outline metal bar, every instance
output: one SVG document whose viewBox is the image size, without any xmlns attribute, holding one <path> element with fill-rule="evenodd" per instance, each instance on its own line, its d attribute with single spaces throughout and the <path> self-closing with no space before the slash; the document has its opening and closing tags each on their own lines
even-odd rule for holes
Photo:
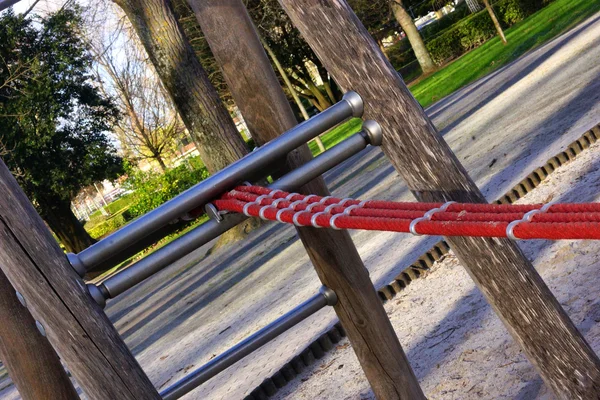
<svg viewBox="0 0 600 400">
<path fill-rule="evenodd" d="M 164 400 L 172 400 L 180 398 L 243 358 L 261 347 L 316 312 L 328 305 L 335 305 L 337 301 L 336 295 L 330 289 L 323 287 L 319 293 L 270 324 L 210 361 L 198 369 L 194 371 L 160 393 Z"/>
<path fill-rule="evenodd" d="M 109 278 L 97 286 L 92 284 L 87 285 L 90 293 L 101 306 L 105 305 L 106 299 L 113 298 L 158 272 L 172 263 L 242 222 L 248 217 L 242 214 L 229 214 L 220 222 L 210 220 L 161 248 L 132 265 Z M 269 186 L 269 188 L 289 191 L 297 188 L 309 182 L 345 160 L 363 150 L 371 140 L 376 146 L 380 141 L 377 135 L 379 131 L 372 126 L 371 121 L 365 121 L 363 129 L 370 129 L 355 134 L 295 170 L 287 174 Z"/>
<path fill-rule="evenodd" d="M 252 175 L 258 173 L 293 150 L 330 128 L 351 117 L 361 117 L 363 110 L 363 105 L 360 96 L 354 92 L 347 92 L 342 100 L 314 117 L 298 125 L 270 142 L 196 185 L 155 209 L 133 221 L 129 224 L 76 255 L 71 253 L 69 259 L 74 267 L 80 274 L 100 263 L 104 260 L 124 250 L 133 244 L 192 209 L 203 205 Z"/>
</svg>

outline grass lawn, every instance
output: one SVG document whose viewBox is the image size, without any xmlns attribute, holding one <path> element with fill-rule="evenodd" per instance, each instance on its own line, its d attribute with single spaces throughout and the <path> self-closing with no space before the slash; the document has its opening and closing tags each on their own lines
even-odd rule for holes
<svg viewBox="0 0 600 400">
<path fill-rule="evenodd" d="M 328 149 L 332 147 L 346 138 L 355 133 L 359 131 L 362 125 L 362 120 L 359 118 L 354 118 L 333 128 L 321 136 L 324 146 Z M 315 156 L 319 154 L 319 150 L 317 144 L 313 141 L 309 142 L 309 147 L 313 155 Z"/>
<path fill-rule="evenodd" d="M 537 47 L 552 39 L 581 22 L 600 10 L 600 1 L 592 0 L 555 0 L 546 7 L 505 31 L 509 43 L 505 46 L 501 44 L 500 38 L 496 37 L 444 67 L 434 74 L 410 86 L 410 90 L 424 108 L 474 81 L 513 61 L 528 51 Z M 320 137 L 327 149 L 331 147 L 360 130 L 362 120 L 355 118 L 330 130 Z M 308 143 L 313 155 L 318 155 L 319 151 L 315 141 Z"/>
<path fill-rule="evenodd" d="M 508 43 L 505 47 L 498 37 L 494 38 L 446 66 L 434 74 L 411 86 L 410 90 L 424 108 L 472 82 L 508 64 L 528 51 L 541 45 L 569 29 L 600 10 L 600 1 L 590 0 L 555 0 L 546 7 L 505 31 Z"/>
</svg>

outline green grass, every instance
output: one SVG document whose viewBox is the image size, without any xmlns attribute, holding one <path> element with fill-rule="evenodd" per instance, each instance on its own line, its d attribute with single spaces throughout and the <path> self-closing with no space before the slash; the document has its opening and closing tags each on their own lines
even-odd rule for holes
<svg viewBox="0 0 600 400">
<path fill-rule="evenodd" d="M 333 128 L 321 136 L 321 139 L 327 150 L 351 135 L 359 131 L 362 125 L 362 120 L 359 118 L 354 118 Z M 309 147 L 313 155 L 315 156 L 319 154 L 319 150 L 317 144 L 313 141 L 309 142 Z"/>
<path fill-rule="evenodd" d="M 546 7 L 505 31 L 508 43 L 505 47 L 498 37 L 494 38 L 446 66 L 434 74 L 413 85 L 410 90 L 424 108 L 472 82 L 513 61 L 528 51 L 541 45 L 576 25 L 600 10 L 600 2 L 589 0 L 555 0 Z"/>
<path fill-rule="evenodd" d="M 131 203 L 133 199 L 131 195 L 126 195 L 108 204 L 109 205 L 104 208 L 111 214 L 107 216 L 102 215 L 100 210 L 95 211 L 94 213 L 90 214 L 90 219 L 84 224 L 84 228 L 89 231 L 121 214 L 130 207 Z"/>
<path fill-rule="evenodd" d="M 181 230 L 173 233 L 165 237 L 152 246 L 140 252 L 110 269 L 105 271 L 101 274 L 94 278 L 94 281 L 99 281 L 119 270 L 135 262 L 141 258 L 149 255 L 175 240 L 195 228 L 209 220 L 208 215 L 203 215 L 195 221 L 192 224 Z"/>
</svg>

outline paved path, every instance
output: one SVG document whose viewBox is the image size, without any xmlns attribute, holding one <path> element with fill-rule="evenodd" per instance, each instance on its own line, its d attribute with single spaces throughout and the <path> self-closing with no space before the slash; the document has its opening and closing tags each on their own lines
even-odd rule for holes
<svg viewBox="0 0 600 400">
<path fill-rule="evenodd" d="M 308 298 L 319 289 L 319 282 L 292 228 L 271 224 L 252 233 L 247 240 L 205 258 L 206 246 L 173 265 L 109 304 L 106 311 L 156 386 L 161 390 Z M 459 158 L 490 200 L 504 192 L 600 120 L 600 22 L 598 16 L 583 23 L 576 29 L 501 70 L 444 99 L 427 110 Z M 240 399 L 336 321 L 332 310 L 323 310 L 188 395 L 188 399 Z M 347 197 L 412 200 L 412 196 L 378 148 L 363 152 L 328 173 L 326 178 L 335 195 Z M 437 238 L 415 238 L 408 235 L 379 232 L 351 232 L 376 287 L 387 283 L 435 242 Z"/>
</svg>

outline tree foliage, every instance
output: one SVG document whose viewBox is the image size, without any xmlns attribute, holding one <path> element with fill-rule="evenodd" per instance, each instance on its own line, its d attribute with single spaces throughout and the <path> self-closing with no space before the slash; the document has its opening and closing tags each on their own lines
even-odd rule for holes
<svg viewBox="0 0 600 400">
<path fill-rule="evenodd" d="M 327 108 L 339 99 L 340 95 L 337 86 L 313 51 L 302 37 L 280 5 L 277 0 L 247 0 L 246 4 L 248 11 L 258 30 L 260 36 L 273 52 L 275 56 L 286 71 L 290 80 L 298 94 L 320 110 Z"/>
<path fill-rule="evenodd" d="M 81 188 L 103 179 L 116 177 L 122 168 L 122 163 L 105 133 L 112 128 L 118 113 L 111 100 L 101 95 L 93 80 L 90 55 L 77 33 L 80 16 L 79 9 L 63 9 L 35 24 L 31 19 L 25 19 L 9 11 L 0 18 L 0 150 L 4 161 L 11 169 L 22 187 L 38 208 L 39 212 L 68 250 L 79 251 L 92 242 L 70 211 L 70 201 Z"/>
</svg>

